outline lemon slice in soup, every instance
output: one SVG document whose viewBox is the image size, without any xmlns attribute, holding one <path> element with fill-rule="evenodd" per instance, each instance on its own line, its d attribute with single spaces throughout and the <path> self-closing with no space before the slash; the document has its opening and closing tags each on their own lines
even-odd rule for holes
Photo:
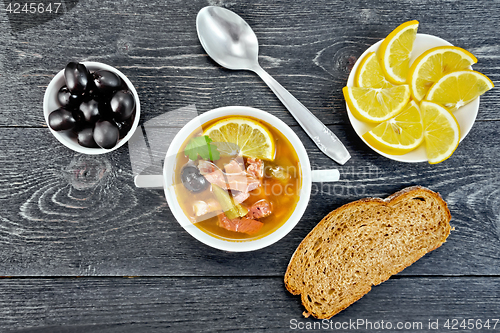
<svg viewBox="0 0 500 333">
<path fill-rule="evenodd" d="M 264 125 L 250 118 L 242 117 L 231 117 L 216 122 L 205 129 L 203 135 L 207 135 L 216 143 L 231 143 L 235 144 L 239 147 L 241 155 L 247 157 L 258 158 L 266 160 L 274 160 L 275 152 L 275 147 L 273 135 L 270 132 Z M 231 153 L 225 151 L 225 145 L 216 145 L 221 153 Z M 230 149 L 229 144 L 227 149 Z"/>
</svg>

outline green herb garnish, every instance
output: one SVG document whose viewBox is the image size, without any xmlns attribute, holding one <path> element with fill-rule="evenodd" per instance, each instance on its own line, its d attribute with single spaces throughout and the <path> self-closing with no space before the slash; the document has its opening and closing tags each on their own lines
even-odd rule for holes
<svg viewBox="0 0 500 333">
<path fill-rule="evenodd" d="M 206 136 L 201 136 L 192 138 L 188 143 L 185 148 L 184 152 L 187 157 L 192 160 L 196 160 L 199 154 L 202 159 L 214 161 L 220 159 L 220 154 L 216 146 L 211 138 L 205 135 Z"/>
</svg>

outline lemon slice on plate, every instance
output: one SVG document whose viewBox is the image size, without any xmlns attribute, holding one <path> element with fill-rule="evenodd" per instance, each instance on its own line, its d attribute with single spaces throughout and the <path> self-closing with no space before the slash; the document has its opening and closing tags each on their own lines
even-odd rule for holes
<svg viewBox="0 0 500 333">
<path fill-rule="evenodd" d="M 360 120 L 358 116 L 355 116 L 349 103 L 347 103 L 347 113 L 349 120 L 358 136 L 362 138 L 367 145 L 378 153 L 386 157 L 397 161 L 406 162 L 421 162 L 428 161 L 425 145 L 423 143 L 415 149 L 403 155 L 395 155 L 387 154 L 375 148 L 364 139 L 363 135 L 373 129 L 379 123 L 369 122 L 364 120 Z M 479 106 L 479 99 L 477 99 L 462 107 L 453 114 L 459 122 L 460 126 L 461 140 L 467 135 L 472 127 L 476 118 Z M 410 63 L 412 63 L 412 59 L 417 59 L 423 53 L 433 48 L 443 46 L 453 46 L 444 39 L 434 36 L 420 33 L 416 37 L 411 54 Z M 370 52 L 376 52 L 378 55 L 378 50 L 383 41 L 381 40 L 368 48 L 360 57 L 358 62 L 354 66 L 350 74 L 346 85 L 349 87 L 355 86 L 355 76 L 362 62 Z"/>
<path fill-rule="evenodd" d="M 424 126 L 424 136 L 427 156 L 430 164 L 436 164 L 445 160 L 451 156 L 459 144 L 460 138 L 460 127 L 456 119 L 453 114 L 441 105 L 427 101 L 423 101 L 420 105 Z"/>
<path fill-rule="evenodd" d="M 419 22 L 415 20 L 403 23 L 390 33 L 382 42 L 378 51 L 378 55 L 381 68 L 387 79 L 394 84 L 403 84 L 406 82 L 409 70 L 410 56 L 417 33 Z"/>
<path fill-rule="evenodd" d="M 394 86 L 385 77 L 380 66 L 378 59 L 375 52 L 370 52 L 363 58 L 359 66 L 354 79 L 355 81 L 355 85 L 359 87 L 378 88 L 386 88 Z"/>
<path fill-rule="evenodd" d="M 248 157 L 258 158 L 266 160 L 274 160 L 275 152 L 275 145 L 272 133 L 262 124 L 250 118 L 244 117 L 231 117 L 218 121 L 206 128 L 203 134 L 208 136 L 216 143 L 230 143 L 235 144 L 239 147 L 241 155 Z M 225 151 L 226 146 L 217 144 L 219 151 L 230 154 L 232 150 L 231 144 L 227 147 L 230 151 Z"/>
<path fill-rule="evenodd" d="M 401 112 L 410 99 L 410 90 L 408 85 L 401 85 L 388 88 L 374 88 L 352 87 L 343 87 L 343 94 L 350 110 L 355 117 L 360 120 L 373 123 L 378 123 L 389 119 Z"/>
<path fill-rule="evenodd" d="M 423 126 L 423 122 L 418 104 L 412 100 L 399 115 L 382 123 L 363 135 L 363 138 L 373 147 L 384 153 L 394 155 L 403 155 L 417 148 L 423 141 L 424 137 Z"/>
<path fill-rule="evenodd" d="M 455 111 L 462 106 L 467 104 L 494 87 L 493 82 L 486 76 L 478 72 L 470 70 L 462 70 L 449 73 L 440 78 L 429 90 L 425 98 L 425 99 L 442 105 L 451 111 Z"/>
<path fill-rule="evenodd" d="M 466 50 L 453 46 L 443 46 L 430 49 L 419 56 L 413 63 L 410 69 L 408 77 L 408 82 L 410 86 L 413 100 L 421 101 L 425 96 L 430 87 L 444 75 L 454 71 L 466 69 L 477 62 L 476 57 Z"/>
</svg>

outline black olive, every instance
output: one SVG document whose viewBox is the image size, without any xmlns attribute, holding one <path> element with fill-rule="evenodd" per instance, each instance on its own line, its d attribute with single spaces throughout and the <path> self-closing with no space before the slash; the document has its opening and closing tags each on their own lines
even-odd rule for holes
<svg viewBox="0 0 500 333">
<path fill-rule="evenodd" d="M 83 115 L 86 122 L 94 124 L 98 120 L 101 118 L 101 114 L 99 108 L 99 102 L 93 99 L 90 99 L 90 100 L 82 102 L 79 107 L 79 110 Z"/>
<path fill-rule="evenodd" d="M 134 97 L 130 91 L 119 90 L 115 93 L 112 98 L 110 102 L 111 109 L 114 114 L 114 118 L 118 121 L 124 121 L 128 119 L 132 116 L 135 106 L 135 101 Z"/>
<path fill-rule="evenodd" d="M 70 91 L 66 86 L 63 86 L 59 91 L 57 96 L 59 104 L 63 107 L 76 108 L 81 101 L 81 95 L 73 94 Z"/>
<path fill-rule="evenodd" d="M 67 88 L 74 94 L 80 95 L 84 93 L 87 89 L 88 82 L 90 81 L 90 75 L 87 69 L 82 63 L 71 62 L 66 65 L 64 72 L 64 75 Z"/>
<path fill-rule="evenodd" d="M 79 144 L 84 147 L 93 148 L 97 148 L 99 147 L 95 141 L 93 137 L 93 133 L 94 129 L 93 127 L 88 127 L 81 130 L 77 133 L 77 139 Z"/>
<path fill-rule="evenodd" d="M 49 114 L 48 121 L 49 125 L 53 130 L 58 131 L 66 130 L 74 128 L 74 127 L 77 122 L 73 113 L 73 112 L 61 107 L 54 111 Z"/>
<path fill-rule="evenodd" d="M 209 183 L 203 175 L 201 174 L 196 166 L 188 164 L 183 167 L 181 171 L 181 180 L 186 189 L 194 193 L 204 191 L 209 185 Z"/>
<path fill-rule="evenodd" d="M 96 143 L 102 148 L 106 149 L 110 149 L 114 147 L 117 143 L 119 138 L 119 130 L 114 122 L 100 120 L 96 123 L 94 128 L 93 137 Z"/>
<path fill-rule="evenodd" d="M 109 93 L 113 91 L 117 90 L 121 88 L 122 82 L 119 76 L 112 72 L 105 70 L 99 70 L 93 73 L 94 83 L 95 86 L 100 93 Z"/>
<path fill-rule="evenodd" d="M 119 130 L 119 138 L 120 140 L 126 136 L 131 129 L 134 121 L 135 116 L 133 116 L 128 119 L 122 122 L 117 121 L 116 124 Z"/>
</svg>

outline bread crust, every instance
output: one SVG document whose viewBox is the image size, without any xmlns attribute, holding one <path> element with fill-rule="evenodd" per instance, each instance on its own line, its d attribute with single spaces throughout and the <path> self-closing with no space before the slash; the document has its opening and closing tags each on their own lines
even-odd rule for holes
<svg viewBox="0 0 500 333">
<path fill-rule="evenodd" d="M 328 319 L 346 308 L 361 298 L 370 291 L 373 285 L 377 285 L 387 280 L 391 276 L 400 272 L 412 264 L 427 253 L 439 247 L 446 241 L 451 229 L 449 222 L 451 219 L 451 214 L 446 203 L 439 194 L 421 186 L 413 186 L 401 190 L 391 195 L 385 199 L 377 198 L 365 198 L 344 205 L 331 212 L 322 219 L 301 242 L 292 256 L 285 274 L 284 280 L 287 290 L 292 294 L 297 295 L 301 294 L 301 300 L 306 309 L 305 315 L 311 315 L 319 319 Z M 319 246 L 311 242 L 315 239 L 317 241 L 324 236 L 334 239 L 337 236 L 331 232 L 339 233 L 339 226 L 335 224 L 336 219 L 343 214 L 352 210 L 357 211 L 358 208 L 387 207 L 391 208 L 402 204 L 410 200 L 429 196 L 436 204 L 444 220 L 441 224 L 444 229 L 440 231 L 442 234 L 441 238 L 437 239 L 425 249 L 421 249 L 406 258 L 402 258 L 402 261 L 393 267 L 389 267 L 367 285 L 356 286 L 356 288 L 352 288 L 354 292 L 349 294 L 349 299 L 344 303 L 335 305 L 329 313 L 322 313 L 315 311 L 311 305 L 312 301 L 307 299 L 310 292 L 318 292 L 313 288 L 308 288 L 304 282 L 304 275 L 308 268 L 305 268 L 305 263 L 310 262 L 312 250 Z M 327 236 L 325 235 L 325 226 L 328 226 Z"/>
</svg>

